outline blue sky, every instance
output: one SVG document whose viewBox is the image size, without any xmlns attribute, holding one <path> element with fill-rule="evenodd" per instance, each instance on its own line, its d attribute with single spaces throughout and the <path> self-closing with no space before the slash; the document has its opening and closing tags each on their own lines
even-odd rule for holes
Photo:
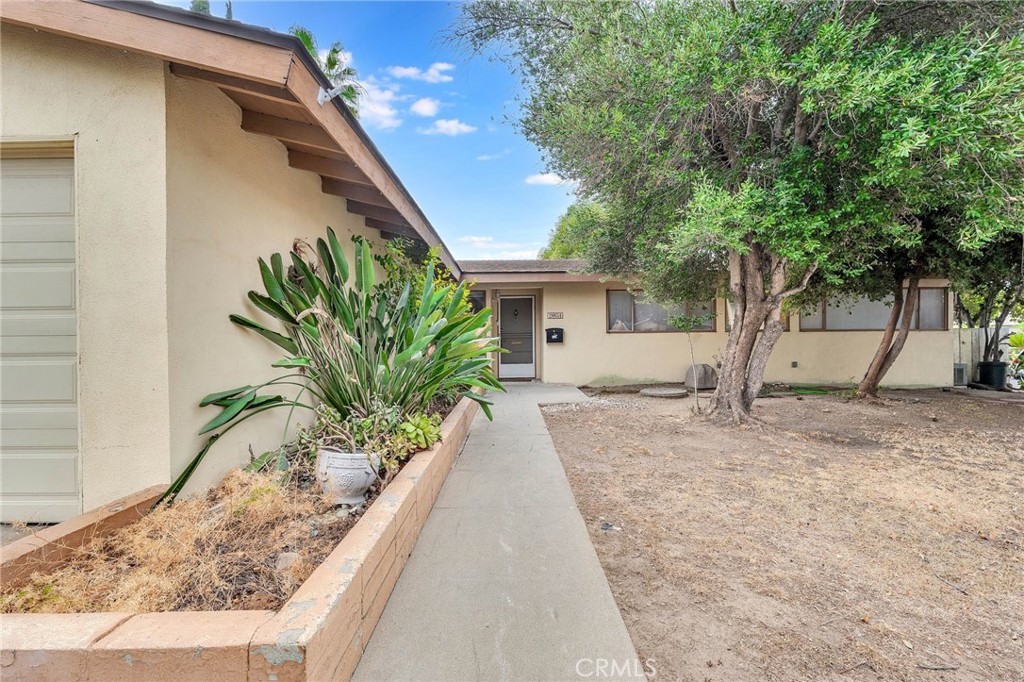
<svg viewBox="0 0 1024 682">
<path fill-rule="evenodd" d="M 367 90 L 359 119 L 457 258 L 532 258 L 544 244 L 554 223 L 572 201 L 572 188 L 546 172 L 540 152 L 514 130 L 508 119 L 515 117 L 521 86 L 505 65 L 478 56 L 470 58 L 444 40 L 444 32 L 458 16 L 458 5 L 444 2 L 361 1 L 279 2 L 237 0 L 233 3 L 234 19 L 284 32 L 296 22 L 314 31 L 322 48 L 341 40 Z M 212 14 L 224 16 L 224 2 L 211 1 Z M 172 3 L 187 6 L 187 0 Z"/>
</svg>

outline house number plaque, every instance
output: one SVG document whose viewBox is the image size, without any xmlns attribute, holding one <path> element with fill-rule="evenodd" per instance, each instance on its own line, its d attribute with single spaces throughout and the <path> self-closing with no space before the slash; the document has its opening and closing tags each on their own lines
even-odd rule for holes
<svg viewBox="0 0 1024 682">
<path fill-rule="evenodd" d="M 564 319 L 564 312 L 546 312 L 547 319 Z"/>
</svg>

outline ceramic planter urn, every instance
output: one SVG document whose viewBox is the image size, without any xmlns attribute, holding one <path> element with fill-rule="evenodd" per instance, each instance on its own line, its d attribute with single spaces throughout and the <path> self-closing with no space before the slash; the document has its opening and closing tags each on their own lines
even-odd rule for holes
<svg viewBox="0 0 1024 682">
<path fill-rule="evenodd" d="M 366 491 L 376 478 L 376 469 L 380 463 L 379 457 L 375 455 L 369 457 L 363 452 L 347 452 L 333 447 L 321 447 L 318 452 L 316 475 L 324 493 L 333 498 L 336 505 L 344 504 L 355 505 L 363 502 Z"/>
</svg>

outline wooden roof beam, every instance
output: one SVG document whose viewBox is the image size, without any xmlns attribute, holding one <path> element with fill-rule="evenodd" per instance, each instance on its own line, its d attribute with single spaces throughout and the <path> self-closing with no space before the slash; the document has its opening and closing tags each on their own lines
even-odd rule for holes
<svg viewBox="0 0 1024 682">
<path fill-rule="evenodd" d="M 196 68 L 183 63 L 170 63 L 170 70 L 173 75 L 186 79 L 209 83 L 227 92 L 238 92 L 298 108 L 304 108 L 286 88 L 272 85 L 265 84 L 203 69 Z"/>
<path fill-rule="evenodd" d="M 360 185 L 330 178 L 322 178 L 322 192 L 371 205 L 386 208 L 393 208 L 389 201 L 377 190 L 371 186 Z"/>
<path fill-rule="evenodd" d="M 350 199 L 347 199 L 347 208 L 348 212 L 383 221 L 395 225 L 407 227 L 412 227 L 402 214 L 396 210 L 368 204 Z"/>
<path fill-rule="evenodd" d="M 395 209 L 429 246 L 439 246 L 445 263 L 457 278 L 461 273 L 460 268 L 436 232 L 404 189 L 392 176 L 385 164 L 378 159 L 354 128 L 343 116 L 339 116 L 334 104 L 320 105 L 317 100 L 321 85 L 307 68 L 296 59 L 293 64 L 287 83 L 289 89 L 323 128 L 350 156 L 356 167 L 360 169 Z"/>
<path fill-rule="evenodd" d="M 274 137 L 283 142 L 297 143 L 309 147 L 329 152 L 344 154 L 330 136 L 318 126 L 251 111 L 243 110 L 241 127 L 248 132 L 256 134 Z"/>
<path fill-rule="evenodd" d="M 372 184 L 365 174 L 352 162 L 329 158 L 292 150 L 288 150 L 289 165 L 300 170 L 305 170 L 317 173 L 324 177 L 365 185 Z"/>
<path fill-rule="evenodd" d="M 417 240 L 422 240 L 422 237 L 414 230 L 410 227 L 396 224 L 370 217 L 365 217 L 365 223 L 366 227 L 378 230 L 383 234 L 387 233 L 393 235 L 391 238 L 399 237 Z"/>
</svg>

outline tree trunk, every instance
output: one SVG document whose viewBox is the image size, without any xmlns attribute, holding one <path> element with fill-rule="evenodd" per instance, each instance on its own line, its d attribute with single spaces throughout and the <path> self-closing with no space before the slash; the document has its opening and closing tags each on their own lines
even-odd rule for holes
<svg viewBox="0 0 1024 682">
<path fill-rule="evenodd" d="M 1024 286 L 1011 283 L 1002 289 L 990 288 L 974 315 L 963 303 L 962 298 L 958 295 L 956 301 L 958 313 L 963 323 L 969 328 L 983 329 L 984 338 L 981 361 L 992 362 L 998 361 L 999 343 L 1003 325 L 1010 312 L 1024 297 Z"/>
<path fill-rule="evenodd" d="M 729 251 L 730 289 L 733 298 L 734 314 L 716 389 L 710 399 L 709 414 L 725 417 L 737 425 L 753 421 L 752 406 L 763 384 L 764 371 L 771 353 L 782 333 L 781 306 L 785 299 L 803 290 L 817 267 L 811 266 L 805 271 L 798 286 L 786 290 L 788 261 L 764 253 L 755 243 L 745 254 Z"/>
<path fill-rule="evenodd" d="M 1003 289 L 1003 296 L 1001 308 L 994 318 L 991 338 L 987 338 L 984 360 L 990 362 L 1001 362 L 1000 345 L 1002 338 L 1002 329 L 1011 312 L 1019 303 L 1021 298 L 1024 294 L 1024 286 L 1018 287 L 1012 285 Z"/>
<path fill-rule="evenodd" d="M 886 325 L 882 340 L 866 373 L 858 387 L 858 394 L 863 397 L 877 397 L 879 384 L 900 354 L 908 337 L 916 306 L 920 279 L 920 273 L 916 272 L 910 278 L 905 300 L 903 292 L 903 273 L 897 275 L 894 285 L 894 304 Z"/>
</svg>

